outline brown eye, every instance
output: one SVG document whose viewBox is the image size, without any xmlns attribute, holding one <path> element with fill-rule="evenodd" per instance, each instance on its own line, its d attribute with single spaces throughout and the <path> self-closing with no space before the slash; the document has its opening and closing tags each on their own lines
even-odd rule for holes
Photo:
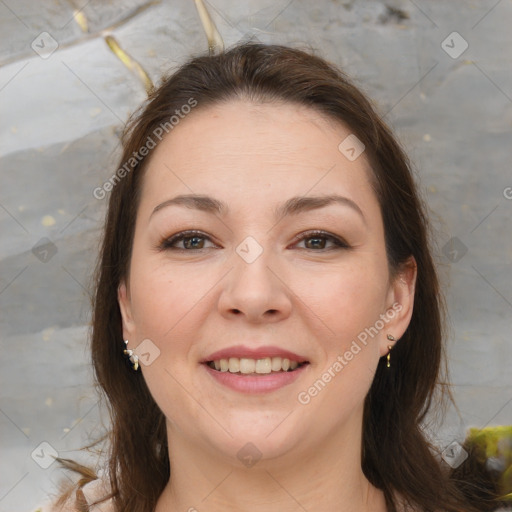
<svg viewBox="0 0 512 512">
<path fill-rule="evenodd" d="M 196 236 L 192 237 L 183 237 L 181 241 L 183 242 L 185 250 L 186 249 L 200 249 L 204 247 L 204 238 Z"/>
<path fill-rule="evenodd" d="M 327 242 L 326 238 L 324 237 L 309 237 L 305 239 L 306 243 L 306 247 L 307 246 L 309 241 L 309 247 L 306 248 L 311 249 L 324 249 Z"/>
</svg>

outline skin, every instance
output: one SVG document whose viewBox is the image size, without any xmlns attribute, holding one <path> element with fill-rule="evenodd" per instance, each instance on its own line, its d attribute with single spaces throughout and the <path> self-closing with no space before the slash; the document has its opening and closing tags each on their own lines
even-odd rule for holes
<svg viewBox="0 0 512 512">
<path fill-rule="evenodd" d="M 351 133 L 349 128 L 305 107 L 284 103 L 259 103 L 238 99 L 205 108 L 198 107 L 177 125 L 153 152 L 143 183 L 128 280 L 118 287 L 124 334 L 132 349 L 147 338 L 161 351 L 151 364 L 141 368 L 152 395 L 166 416 L 172 477 L 159 500 L 156 511 L 269 511 L 315 510 L 386 511 L 382 493 L 368 482 L 361 470 L 361 439 L 363 404 L 380 358 L 388 354 L 388 333 L 400 339 L 411 319 L 416 273 L 414 261 L 391 279 L 385 249 L 383 224 L 378 202 L 370 183 L 370 168 L 364 154 L 351 163 L 337 147 Z M 215 351 L 238 344 L 279 346 L 305 356 L 310 364 L 296 382 L 268 394 L 246 395 L 225 387 L 211 378 L 199 361 Z M 393 304 L 402 306 L 385 325 L 306 406 L 298 402 L 298 393 L 305 391 L 347 351 L 359 334 L 392 309 Z M 274 209 L 292 196 L 322 196 L 336 193 L 353 201 L 363 213 L 343 203 L 275 219 Z M 230 211 L 223 216 L 173 204 L 153 212 L 156 206 L 178 195 L 191 193 L 211 196 L 226 203 Z M 205 233 L 195 243 L 177 242 L 174 249 L 159 249 L 162 240 L 189 228 Z M 254 238 L 264 251 L 253 263 L 247 263 L 235 250 L 248 235 Z M 262 455 L 252 468 L 243 465 L 236 455 L 250 441 Z M 349 248 L 337 247 L 332 241 L 311 235 L 303 241 L 294 238 L 309 230 L 323 230 L 348 242 Z"/>
</svg>

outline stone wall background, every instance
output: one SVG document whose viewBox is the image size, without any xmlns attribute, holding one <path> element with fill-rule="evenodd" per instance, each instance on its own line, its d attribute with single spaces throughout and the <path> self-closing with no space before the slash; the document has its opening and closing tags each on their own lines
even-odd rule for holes
<svg viewBox="0 0 512 512">
<path fill-rule="evenodd" d="M 189 0 L 150 2 L 135 1 L 1 0 L 0 5 L 0 99 L 1 103 L 0 148 L 0 304 L 1 404 L 0 511 L 29 511 L 43 500 L 63 475 L 49 457 L 55 452 L 64 457 L 76 457 L 76 449 L 101 432 L 100 407 L 92 385 L 87 346 L 90 277 L 97 252 L 99 232 L 107 201 L 94 198 L 92 191 L 114 173 L 119 155 L 118 132 L 126 118 L 145 98 L 143 83 L 116 58 L 103 39 L 108 33 L 143 66 L 154 82 L 192 55 L 206 51 L 206 39 L 193 3 Z M 384 0 L 380 1 L 290 0 L 211 0 L 207 5 L 227 46 L 254 36 L 261 41 L 317 48 L 320 54 L 342 66 L 371 97 L 398 134 L 414 162 L 419 184 L 432 213 L 437 242 L 436 255 L 445 287 L 450 318 L 448 356 L 458 411 L 450 407 L 444 423 L 431 434 L 442 447 L 464 438 L 468 426 L 512 424 L 512 264 L 512 174 L 511 170 L 512 124 L 512 3 L 508 1 Z M 88 21 L 88 33 L 80 28 L 81 15 Z"/>
</svg>

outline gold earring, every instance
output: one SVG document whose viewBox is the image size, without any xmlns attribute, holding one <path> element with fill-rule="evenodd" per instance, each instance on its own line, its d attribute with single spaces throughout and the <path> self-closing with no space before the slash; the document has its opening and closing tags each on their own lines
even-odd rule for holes
<svg viewBox="0 0 512 512">
<path fill-rule="evenodd" d="M 388 369 L 391 365 L 390 361 L 391 359 L 391 351 L 393 347 L 392 345 L 388 345 L 388 352 L 386 357 L 387 361 L 386 365 Z M 387 340 L 395 342 L 397 341 L 395 337 L 389 334 L 387 336 Z"/>
<path fill-rule="evenodd" d="M 126 348 L 123 353 L 128 356 L 132 364 L 132 368 L 136 371 L 137 371 L 139 367 L 138 356 L 134 354 L 133 350 L 127 348 L 129 342 L 128 340 L 124 340 L 124 341 Z"/>
</svg>

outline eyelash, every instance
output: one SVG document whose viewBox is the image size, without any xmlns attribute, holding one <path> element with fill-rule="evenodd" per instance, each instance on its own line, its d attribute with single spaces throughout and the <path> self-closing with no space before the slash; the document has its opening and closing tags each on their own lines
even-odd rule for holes
<svg viewBox="0 0 512 512">
<path fill-rule="evenodd" d="M 348 249 L 351 247 L 344 240 L 327 232 L 316 230 L 303 233 L 294 239 L 294 243 L 298 243 L 304 240 L 313 239 L 315 238 L 328 240 L 332 241 L 335 247 L 320 249 L 319 250 L 306 248 L 303 250 L 307 250 L 317 252 L 324 252 L 339 249 Z M 199 231 L 190 230 L 178 233 L 168 238 L 162 240 L 158 247 L 161 250 L 175 250 L 185 252 L 200 251 L 206 248 L 196 249 L 188 249 L 172 247 L 178 242 L 191 238 L 199 238 L 211 241 L 211 238 Z"/>
</svg>

